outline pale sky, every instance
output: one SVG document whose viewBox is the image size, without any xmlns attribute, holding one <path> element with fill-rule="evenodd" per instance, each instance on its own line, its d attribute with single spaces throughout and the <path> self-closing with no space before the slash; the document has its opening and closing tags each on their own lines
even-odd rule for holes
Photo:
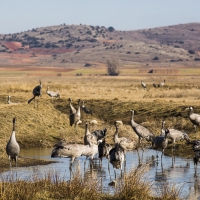
<svg viewBox="0 0 200 200">
<path fill-rule="evenodd" d="M 0 14 L 0 34 L 16 33 L 29 30 L 36 28 L 64 24 L 68 25 L 72 24 L 77 25 L 81 24 L 85 25 L 102 26 L 108 27 L 111 26 L 118 30 L 134 30 L 159 27 L 173 25 L 196 22 L 200 22 L 200 0 L 125 0 L 49 0 L 36 0 L 32 1 L 26 0 L 0 0 L 1 9 Z"/>
</svg>

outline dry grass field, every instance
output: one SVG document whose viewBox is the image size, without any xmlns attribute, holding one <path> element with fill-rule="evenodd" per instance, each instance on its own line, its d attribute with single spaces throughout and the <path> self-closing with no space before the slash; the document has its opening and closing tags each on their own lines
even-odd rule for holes
<svg viewBox="0 0 200 200">
<path fill-rule="evenodd" d="M 13 77 L 2 77 L 0 85 L 0 105 L 1 109 L 0 116 L 1 118 L 0 123 L 1 128 L 0 132 L 1 146 L 1 151 L 4 152 L 4 148 L 12 130 L 12 119 L 15 115 L 17 119 L 17 138 L 22 148 L 33 146 L 52 146 L 56 141 L 56 139 L 64 138 L 70 142 L 74 139 L 75 132 L 73 127 L 69 127 L 69 105 L 68 98 L 73 98 L 73 104 L 76 108 L 78 99 L 84 100 L 86 105 L 93 110 L 93 116 L 89 116 L 82 112 L 83 124 L 77 128 L 77 139 L 81 144 L 84 133 L 84 123 L 86 120 L 95 119 L 98 121 L 98 125 L 91 125 L 91 130 L 105 127 L 110 127 L 108 135 L 111 139 L 114 133 L 114 127 L 113 125 L 115 120 L 121 120 L 125 123 L 121 131 L 136 137 L 129 125 L 131 115 L 129 109 L 135 109 L 135 121 L 144 125 L 156 134 L 160 134 L 161 123 L 164 118 L 166 121 L 166 127 L 173 127 L 179 129 L 185 129 L 189 135 L 194 136 L 194 131 L 193 127 L 187 116 L 187 111 L 184 109 L 189 106 L 193 106 L 195 112 L 200 113 L 200 108 L 199 103 L 200 95 L 199 91 L 200 87 L 200 82 L 198 77 L 155 77 L 121 76 L 117 77 L 99 76 L 80 76 L 52 77 L 44 77 L 30 76 L 21 78 L 17 76 Z M 27 102 L 32 96 L 32 89 L 39 84 L 39 79 L 42 79 L 43 93 L 39 103 L 39 108 L 34 109 L 34 101 L 29 104 Z M 54 100 L 52 104 L 51 98 L 45 93 L 48 85 L 52 91 L 59 91 L 61 95 L 61 99 Z M 167 84 L 162 88 L 153 89 L 152 82 L 152 78 L 158 83 L 165 79 Z M 147 85 L 147 91 L 142 88 L 140 82 L 142 78 Z M 11 95 L 11 102 L 18 104 L 7 104 L 7 96 Z"/>
<path fill-rule="evenodd" d="M 6 76 L 1 73 L 0 92 L 0 106 L 1 110 L 0 115 L 0 144 L 1 158 L 0 165 L 2 170 L 8 168 L 8 159 L 5 151 L 5 147 L 12 131 L 12 118 L 16 117 L 17 121 L 16 126 L 16 136 L 21 148 L 38 147 L 51 147 L 62 138 L 69 142 L 74 142 L 74 137 L 78 143 L 83 143 L 84 131 L 86 120 L 96 119 L 99 123 L 90 126 L 90 131 L 107 127 L 108 131 L 107 136 L 107 141 L 113 145 L 113 136 L 115 132 L 114 121 L 122 119 L 123 123 L 119 131 L 120 136 L 127 136 L 137 140 L 137 136 L 129 125 L 131 114 L 129 109 L 135 109 L 135 121 L 141 124 L 151 130 L 156 135 L 160 135 L 162 119 L 166 121 L 166 127 L 175 128 L 180 130 L 184 129 L 188 134 L 191 139 L 199 138 L 200 129 L 196 135 L 192 125 L 187 116 L 187 112 L 185 109 L 189 106 L 193 106 L 196 113 L 200 113 L 199 98 L 200 100 L 200 81 L 198 76 L 120 76 L 116 77 L 102 76 L 89 76 L 85 75 L 81 76 L 20 76 L 16 73 L 12 71 L 12 75 L 6 74 Z M 91 108 L 93 112 L 93 116 L 82 113 L 82 119 L 83 123 L 77 127 L 77 132 L 69 124 L 69 97 L 73 99 L 73 104 L 76 108 L 78 99 L 84 100 L 87 107 Z M 134 176 L 130 174 L 127 178 L 127 186 L 123 182 L 119 191 L 115 196 L 103 196 L 98 193 L 92 193 L 100 199 L 118 199 L 122 198 L 127 199 L 134 194 L 127 192 L 132 190 L 132 186 L 128 183 L 133 180 Z M 42 96 L 39 102 L 39 107 L 34 109 L 34 102 L 26 103 L 32 96 L 32 91 L 35 86 L 39 84 L 39 78 L 42 82 Z M 178 143 L 176 147 L 176 154 L 186 157 L 193 157 L 193 153 L 190 146 L 186 145 L 184 141 Z M 42 184 L 50 185 L 47 187 L 55 187 L 55 185 L 51 185 L 49 179 L 39 181 L 33 181 L 33 184 L 38 187 L 37 195 L 44 196 L 39 189 Z M 49 85 L 51 91 L 60 91 L 61 98 L 53 101 L 46 93 L 46 89 Z M 27 160 L 19 157 L 19 166 L 24 166 L 38 164 L 38 160 Z M 150 188 L 148 183 L 141 183 L 138 178 L 135 185 L 138 185 L 137 181 L 147 189 L 147 196 L 143 199 L 155 199 L 151 195 Z M 162 88 L 153 88 L 152 83 L 153 78 L 157 84 L 166 79 L 166 85 Z M 141 78 L 148 85 L 145 91 L 141 85 Z M 171 142 L 165 153 L 171 154 Z M 12 104 L 7 104 L 7 96 L 10 95 Z M 11 196 L 15 194 L 14 183 L 9 185 L 13 188 L 13 193 L 10 193 Z M 23 188 L 29 185 L 24 182 L 19 182 Z M 54 198 L 47 190 L 44 195 Z M 63 188 L 68 186 L 61 182 Z M 46 164 L 43 160 L 40 164 Z M 165 199 L 175 199 L 172 197 Z M 163 196 L 169 195 L 169 192 Z M 138 188 L 138 191 L 143 188 Z"/>
</svg>

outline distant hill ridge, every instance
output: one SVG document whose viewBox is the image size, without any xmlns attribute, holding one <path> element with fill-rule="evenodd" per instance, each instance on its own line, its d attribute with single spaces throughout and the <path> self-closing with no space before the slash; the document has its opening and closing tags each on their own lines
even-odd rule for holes
<svg viewBox="0 0 200 200">
<path fill-rule="evenodd" d="M 33 65 L 52 66 L 65 66 L 76 67 L 85 66 L 89 67 L 95 64 L 95 65 L 105 64 L 107 60 L 111 58 L 119 61 L 122 65 L 139 66 L 143 67 L 151 65 L 160 67 L 165 66 L 199 66 L 200 56 L 200 23 L 187 23 L 189 24 L 184 24 L 131 31 L 123 31 L 115 30 L 112 26 L 107 28 L 103 26 L 75 25 L 63 25 L 35 28 L 31 30 L 18 33 L 0 35 L 0 54 L 1 64 L 6 65 L 25 65 L 29 64 Z M 86 64 L 91 63 L 91 65 Z"/>
</svg>

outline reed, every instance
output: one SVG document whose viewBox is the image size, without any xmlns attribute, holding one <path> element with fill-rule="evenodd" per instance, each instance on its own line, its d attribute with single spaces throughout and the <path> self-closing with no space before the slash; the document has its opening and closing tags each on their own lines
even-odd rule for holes
<svg viewBox="0 0 200 200">
<path fill-rule="evenodd" d="M 117 184 L 113 194 L 103 193 L 103 187 L 100 183 L 100 181 L 95 178 L 84 179 L 79 171 L 75 171 L 74 175 L 70 180 L 66 181 L 64 176 L 61 178 L 58 172 L 49 172 L 42 177 L 38 175 L 34 175 L 26 180 L 22 180 L 15 174 L 5 177 L 1 177 L 0 184 L 0 200 L 44 200 L 65 199 L 88 200 L 95 200 L 93 199 L 102 200 L 127 200 L 131 199 L 136 200 L 140 199 L 147 200 L 177 200 L 181 199 L 180 197 L 182 187 L 178 188 L 175 184 L 171 184 L 167 183 L 160 185 L 160 190 L 154 195 L 152 191 L 153 185 L 154 184 L 149 182 L 145 176 L 145 172 L 147 169 L 148 165 L 142 165 L 140 168 L 134 169 L 127 174 L 124 174 L 124 177 L 117 180 Z"/>
</svg>

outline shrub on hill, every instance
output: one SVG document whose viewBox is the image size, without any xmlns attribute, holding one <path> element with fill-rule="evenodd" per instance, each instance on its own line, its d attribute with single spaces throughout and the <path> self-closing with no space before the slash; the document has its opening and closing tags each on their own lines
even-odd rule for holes
<svg viewBox="0 0 200 200">
<path fill-rule="evenodd" d="M 193 50 L 188 50 L 188 53 L 191 54 L 195 54 L 195 51 Z"/>
<path fill-rule="evenodd" d="M 158 58 L 157 56 L 152 59 L 153 60 L 159 60 L 159 56 Z"/>
<path fill-rule="evenodd" d="M 86 62 L 85 67 L 89 67 L 93 65 L 89 63 L 87 63 Z"/>
<path fill-rule="evenodd" d="M 108 30 L 108 31 L 113 32 L 115 29 L 113 27 L 109 27 Z"/>
</svg>

